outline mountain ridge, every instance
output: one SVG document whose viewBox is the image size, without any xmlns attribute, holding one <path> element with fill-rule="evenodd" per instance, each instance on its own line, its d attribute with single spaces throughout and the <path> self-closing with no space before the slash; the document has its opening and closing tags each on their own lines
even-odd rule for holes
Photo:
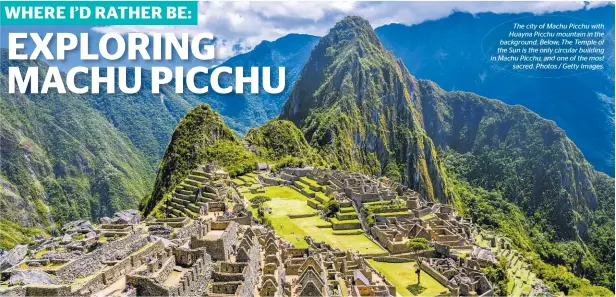
<svg viewBox="0 0 616 297">
<path fill-rule="evenodd" d="M 414 95 L 415 80 L 405 72 L 405 67 L 383 48 L 368 22 L 358 17 L 348 17 L 336 24 L 314 49 L 310 57 L 281 112 L 280 118 L 292 121 L 303 131 L 308 141 L 318 148 L 328 162 L 345 169 L 356 170 L 376 175 L 384 174 L 391 178 L 400 180 L 426 195 L 429 199 L 448 200 L 449 196 L 431 140 L 423 136 L 421 118 L 411 104 Z"/>
<path fill-rule="evenodd" d="M 446 18 L 428 21 L 415 25 L 389 24 L 374 29 L 385 46 L 403 61 L 411 73 L 420 78 L 435 81 L 444 89 L 450 91 L 462 90 L 475 93 L 513 105 L 523 105 L 545 118 L 555 121 L 567 134 L 595 168 L 614 177 L 614 53 L 613 49 L 614 23 L 614 5 L 575 11 L 547 13 L 535 17 L 551 20 L 555 18 L 583 20 L 590 22 L 603 23 L 606 27 L 606 55 L 605 71 L 593 71 L 574 76 L 567 75 L 557 79 L 530 77 L 495 68 L 486 56 L 486 51 L 499 41 L 499 34 L 487 34 L 494 28 L 518 18 L 533 17 L 531 13 L 515 14 L 502 14 L 486 13 L 472 14 L 464 12 L 455 12 Z M 558 76 L 560 72 L 555 72 L 550 76 Z"/>
<path fill-rule="evenodd" d="M 609 193 L 598 192 L 593 185 L 596 180 L 598 188 L 604 188 L 603 181 L 611 179 L 594 170 L 577 147 L 556 124 L 521 106 L 512 106 L 467 92 L 446 92 L 431 81 L 417 79 L 408 73 L 403 63 L 385 50 L 367 22 L 356 17 L 347 17 L 333 28 L 316 46 L 279 117 L 293 121 L 304 133 L 308 141 L 315 146 L 327 161 L 343 169 L 396 178 L 430 198 L 452 203 L 460 210 L 466 209 L 460 183 L 467 182 L 472 187 L 496 192 L 503 197 L 502 207 L 516 206 L 520 208 L 534 230 L 527 240 L 529 250 L 536 251 L 542 260 L 564 265 L 579 275 L 587 275 L 595 282 L 613 289 L 612 257 L 601 255 L 601 249 L 613 250 L 613 219 L 606 215 L 615 203 Z M 563 278 L 557 281 L 560 290 L 568 291 Z M 452 158 L 461 168 L 453 168 L 446 163 Z M 586 242 L 601 242 L 600 247 L 588 246 Z M 608 231 L 597 236 L 591 229 Z M 440 153 L 445 154 L 447 162 L 440 158 Z"/>
<path fill-rule="evenodd" d="M 111 215 L 117 210 L 134 207 L 150 186 L 148 176 L 153 168 L 148 165 L 144 156 L 128 139 L 94 109 L 89 106 L 84 95 L 62 94 L 51 91 L 46 94 L 8 94 L 8 67 L 17 66 L 23 71 L 29 66 L 39 67 L 39 75 L 44 76 L 48 65 L 40 61 L 12 61 L 7 59 L 8 51 L 0 50 L 0 81 L 0 115 L 2 119 L 0 126 L 0 179 L 5 181 L 0 183 L 3 209 L 0 218 L 17 223 L 25 227 L 55 232 L 57 224 L 81 218 L 91 219 Z M 4 233 L 0 232 L 3 246 L 15 245 L 18 234 L 12 234 L 5 242 Z"/>
</svg>

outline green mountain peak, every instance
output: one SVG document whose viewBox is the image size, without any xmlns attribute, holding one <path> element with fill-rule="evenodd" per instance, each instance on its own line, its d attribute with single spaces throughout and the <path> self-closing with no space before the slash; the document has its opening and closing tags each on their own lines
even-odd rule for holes
<svg viewBox="0 0 616 297">
<path fill-rule="evenodd" d="M 435 148 L 423 129 L 421 115 L 412 105 L 416 92 L 416 81 L 397 60 L 392 54 L 384 49 L 368 22 L 358 17 L 347 17 L 336 25 L 314 48 L 311 55 L 281 112 L 280 118 L 292 121 L 303 131 L 307 140 L 320 151 L 327 162 L 340 168 L 359 171 L 379 176 L 384 175 L 400 181 L 422 192 L 431 199 L 447 200 L 449 196 L 436 154 Z"/>
</svg>

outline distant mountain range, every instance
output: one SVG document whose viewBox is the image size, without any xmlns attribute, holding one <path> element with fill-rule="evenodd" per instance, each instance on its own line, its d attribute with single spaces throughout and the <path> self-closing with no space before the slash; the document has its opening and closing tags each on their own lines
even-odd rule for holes
<svg viewBox="0 0 616 297">
<path fill-rule="evenodd" d="M 540 78 L 521 75 L 495 67 L 485 56 L 491 50 L 481 47 L 499 42 L 502 34 L 487 34 L 495 27 L 509 21 L 531 16 L 531 14 L 500 14 L 484 13 L 473 15 L 466 13 L 455 13 L 448 17 L 411 26 L 396 24 L 387 25 L 376 29 L 377 34 L 387 49 L 393 51 L 394 55 L 402 60 L 410 73 L 420 78 L 432 80 L 440 85 L 443 89 L 451 91 L 456 90 L 473 92 L 491 98 L 499 99 L 508 104 L 525 106 L 545 118 L 555 121 L 577 145 L 595 168 L 614 177 L 614 5 L 609 6 L 587 10 L 554 13 L 547 15 L 566 20 L 583 20 L 593 23 L 603 23 L 609 33 L 606 39 L 607 70 L 588 72 L 580 75 L 556 78 Z M 551 72 L 551 76 L 556 77 L 560 76 L 558 72 Z"/>
</svg>

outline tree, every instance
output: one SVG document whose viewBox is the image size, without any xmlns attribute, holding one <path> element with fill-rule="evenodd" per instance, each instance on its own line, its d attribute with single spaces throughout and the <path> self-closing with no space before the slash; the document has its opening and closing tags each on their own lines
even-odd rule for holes
<svg viewBox="0 0 616 297">
<path fill-rule="evenodd" d="M 409 249 L 415 253 L 429 249 L 429 241 L 424 238 L 411 238 L 406 244 L 406 245 Z"/>
<path fill-rule="evenodd" d="M 266 202 L 271 200 L 271 198 L 266 196 L 260 195 L 254 197 L 249 200 L 253 208 L 260 208 Z"/>
<path fill-rule="evenodd" d="M 406 244 L 406 245 L 409 249 L 415 253 L 429 249 L 429 241 L 424 238 L 422 238 L 416 237 L 418 238 L 413 238 L 409 240 Z M 417 284 L 419 285 L 421 281 L 420 277 L 421 275 L 421 267 L 420 269 L 421 264 L 418 259 L 418 266 L 416 272 L 416 273 L 418 277 L 418 282 Z"/>
<path fill-rule="evenodd" d="M 499 296 L 507 296 L 509 292 L 507 292 L 507 284 L 509 283 L 510 279 L 507 273 L 508 263 L 507 259 L 501 256 L 496 264 L 482 269 L 482 271 L 486 276 L 491 283 L 496 285 L 495 293 Z"/>
</svg>

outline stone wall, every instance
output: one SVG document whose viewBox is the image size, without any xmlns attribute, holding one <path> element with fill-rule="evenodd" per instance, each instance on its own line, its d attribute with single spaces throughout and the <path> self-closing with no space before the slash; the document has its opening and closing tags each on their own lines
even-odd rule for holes
<svg viewBox="0 0 616 297">
<path fill-rule="evenodd" d="M 102 273 L 98 273 L 84 283 L 82 285 L 77 293 L 82 296 L 88 296 L 96 292 L 101 290 L 106 287 L 106 286 L 104 282 L 104 277 Z"/>
<path fill-rule="evenodd" d="M 135 233 L 123 238 L 110 242 L 87 254 L 80 258 L 74 260 L 56 269 L 48 270 L 49 273 L 56 275 L 58 280 L 70 282 L 77 278 L 84 277 L 97 271 L 100 267 L 102 262 L 124 258 L 147 243 L 147 238 Z"/>
<path fill-rule="evenodd" d="M 12 287 L 4 288 L 0 288 L 0 296 L 15 297 L 21 297 L 26 296 L 26 287 L 24 286 L 14 286 Z"/>
<path fill-rule="evenodd" d="M 252 296 L 254 292 L 259 280 L 260 260 L 260 253 L 258 245 L 253 245 L 250 251 L 250 255 L 248 264 L 245 270 L 245 277 L 244 282 L 241 288 L 239 296 Z"/>
<path fill-rule="evenodd" d="M 131 259 L 131 264 L 133 267 L 137 267 L 145 263 L 145 260 L 147 256 L 151 256 L 155 254 L 159 253 L 163 251 L 165 247 L 163 242 L 159 240 L 153 244 L 139 251 L 138 252 L 131 256 L 130 261 Z"/>
<path fill-rule="evenodd" d="M 211 259 L 207 254 L 204 257 L 197 260 L 191 268 L 191 270 L 185 273 L 182 277 L 180 281 L 175 287 L 170 290 L 172 296 L 191 296 L 196 295 L 201 293 L 205 287 L 205 284 L 211 279 L 212 265 Z"/>
<path fill-rule="evenodd" d="M 159 283 L 163 283 L 169 276 L 173 270 L 175 265 L 175 260 L 174 256 L 171 256 L 171 257 L 167 259 L 162 263 L 160 268 L 151 278 L 155 281 Z M 151 265 L 158 266 L 158 262 L 154 263 L 150 263 L 149 265 Z M 159 262 L 163 259 L 158 259 Z"/>
<path fill-rule="evenodd" d="M 263 175 L 258 175 L 257 177 L 262 183 L 266 185 L 275 186 L 280 185 L 284 183 L 284 181 L 278 179 Z"/>
<path fill-rule="evenodd" d="M 332 229 L 335 230 L 344 230 L 357 229 L 361 229 L 362 227 L 360 222 L 358 220 L 357 222 L 349 223 L 332 223 Z"/>
<path fill-rule="evenodd" d="M 307 202 L 308 206 L 309 206 L 315 209 L 319 210 L 321 207 L 321 205 L 316 203 L 315 201 L 311 200 L 307 200 Z"/>
<path fill-rule="evenodd" d="M 170 290 L 162 285 L 159 284 L 154 281 L 146 276 L 136 275 L 126 275 L 126 283 L 132 284 L 139 293 L 140 296 L 170 296 Z"/>
<path fill-rule="evenodd" d="M 237 245 L 237 232 L 238 224 L 235 222 L 227 222 L 223 223 L 217 222 L 213 222 L 211 225 L 212 230 L 224 230 L 220 238 L 212 240 L 197 238 L 193 237 L 191 240 L 191 244 L 193 248 L 198 248 L 205 247 L 205 248 L 214 261 L 227 261 L 233 252 L 233 247 Z"/>
<path fill-rule="evenodd" d="M 440 273 L 426 263 L 426 261 L 420 261 L 419 264 L 420 268 L 435 279 L 436 280 L 442 285 L 446 287 L 448 287 L 448 279 L 446 278 Z"/>
<path fill-rule="evenodd" d="M 417 209 L 413 209 L 412 211 L 415 217 L 419 218 L 432 212 L 432 209 L 429 207 L 423 207 L 425 208 Z"/>
<path fill-rule="evenodd" d="M 170 274 L 173 269 L 174 263 L 174 257 L 167 259 L 156 275 L 151 276 L 147 276 L 135 274 L 131 275 L 127 275 L 126 279 L 127 283 L 133 284 L 137 290 L 140 296 L 191 296 L 198 295 L 204 290 L 205 286 L 211 277 L 212 267 L 211 259 L 208 254 L 203 254 L 202 258 L 196 259 L 190 269 L 183 274 L 178 284 L 172 287 L 166 287 L 161 284 Z"/>
<path fill-rule="evenodd" d="M 202 248 L 190 249 L 180 247 L 173 250 L 173 254 L 176 260 L 176 264 L 185 267 L 189 267 L 194 266 L 198 259 L 202 258 L 207 257 L 206 249 Z"/>
<path fill-rule="evenodd" d="M 25 287 L 27 296 L 71 296 L 71 287 L 68 285 L 29 285 Z"/>
<path fill-rule="evenodd" d="M 285 248 L 287 249 L 283 249 L 282 258 L 285 259 L 290 255 L 293 258 L 302 258 L 305 256 L 303 255 L 308 255 L 308 249 L 306 248 Z"/>
<path fill-rule="evenodd" d="M 145 263 L 145 258 L 148 256 L 153 256 L 162 251 L 164 252 L 164 244 L 160 240 L 143 249 L 135 254 L 125 258 L 123 260 L 119 261 L 112 266 L 105 268 L 99 273 L 95 275 L 80 287 L 78 293 L 81 295 L 90 295 L 110 285 L 129 272 L 133 269 Z"/>
<path fill-rule="evenodd" d="M 309 167 L 301 168 L 287 167 L 282 169 L 283 173 L 284 173 L 300 177 L 309 176 L 307 175 L 312 175 L 314 169 Z"/>
<path fill-rule="evenodd" d="M 249 226 L 252 225 L 252 213 L 248 211 L 244 214 L 241 214 L 237 216 L 232 218 L 228 218 L 223 216 L 219 216 L 216 221 L 225 222 L 235 222 L 240 225 L 245 225 Z"/>
<path fill-rule="evenodd" d="M 207 222 L 205 223 L 196 220 L 191 224 L 189 224 L 183 227 L 179 230 L 172 234 L 171 237 L 173 239 L 177 239 L 188 238 L 195 234 L 199 234 L 203 229 L 207 230 Z"/>
</svg>

